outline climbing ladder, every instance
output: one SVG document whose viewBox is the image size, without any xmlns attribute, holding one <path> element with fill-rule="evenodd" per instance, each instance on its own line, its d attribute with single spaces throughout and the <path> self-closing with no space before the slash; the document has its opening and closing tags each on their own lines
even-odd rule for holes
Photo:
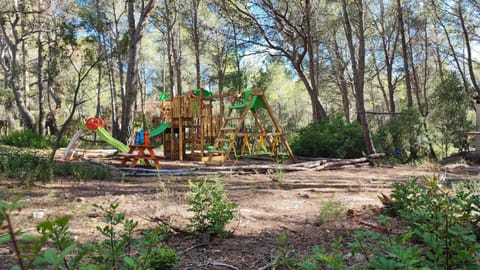
<svg viewBox="0 0 480 270">
<path fill-rule="evenodd" d="M 233 105 L 229 107 L 227 115 L 224 120 L 222 127 L 218 130 L 217 135 L 206 162 L 207 165 L 224 165 L 230 158 L 232 151 L 236 152 L 235 145 L 238 138 L 244 139 L 253 134 L 242 130 L 243 125 L 249 112 L 253 117 L 257 126 L 262 132 L 254 134 L 261 136 L 262 144 L 264 136 L 271 136 L 276 139 L 270 140 L 266 140 L 272 152 L 276 151 L 276 147 L 279 139 L 286 149 L 291 160 L 296 162 L 296 159 L 270 107 L 265 97 L 262 89 L 258 88 L 244 92 L 243 103 L 238 105 Z M 272 121 L 275 130 L 272 132 L 267 132 L 265 127 L 258 116 L 256 110 L 261 108 L 266 109 Z"/>
</svg>

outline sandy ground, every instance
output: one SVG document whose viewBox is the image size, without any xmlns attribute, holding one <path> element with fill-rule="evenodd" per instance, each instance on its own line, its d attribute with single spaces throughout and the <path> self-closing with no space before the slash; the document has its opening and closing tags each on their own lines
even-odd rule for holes
<svg viewBox="0 0 480 270">
<path fill-rule="evenodd" d="M 478 175 L 466 173 L 462 165 L 443 169 L 436 166 L 413 167 L 407 166 L 395 166 L 391 168 L 362 166 L 332 170 L 293 172 L 289 173 L 275 172 L 268 174 L 192 176 L 122 177 L 105 181 L 77 181 L 70 179 L 58 179 L 54 182 L 46 184 L 39 183 L 32 187 L 19 187 L 7 179 L 0 181 L 0 200 L 10 200 L 16 196 L 29 201 L 28 205 L 12 214 L 13 223 L 28 233 L 35 232 L 34 225 L 45 219 L 71 214 L 70 230 L 75 238 L 82 243 L 96 241 L 101 237 L 95 228 L 103 223 L 103 218 L 92 204 L 106 205 L 115 201 L 120 202 L 120 211 L 125 212 L 126 216 L 139 222 L 139 229 L 150 228 L 158 225 L 158 220 L 168 220 L 177 227 L 184 228 L 191 214 L 187 210 L 188 181 L 201 181 L 218 177 L 224 182 L 229 198 L 238 204 L 235 220 L 227 227 L 234 232 L 233 236 L 225 239 L 211 239 L 209 245 L 198 245 L 202 239 L 177 232 L 166 243 L 181 255 L 180 269 L 236 269 L 259 269 L 268 265 L 278 256 L 275 247 L 279 245 L 277 238 L 282 233 L 287 233 L 287 240 L 298 253 L 309 253 L 314 245 L 326 245 L 341 236 L 347 242 L 355 229 L 364 228 L 375 222 L 372 217 L 381 210 L 381 204 L 377 196 L 382 193 L 389 194 L 392 183 L 405 181 L 410 178 L 426 175 L 445 174 L 448 179 L 479 179 Z M 323 224 L 318 223 L 322 205 L 326 202 L 335 202 L 342 206 L 344 211 Z M 0 269 L 9 269 L 12 262 L 13 249 L 7 245 L 0 248 Z M 358 258 L 350 258 L 347 265 L 359 263 Z M 7 232 L 4 225 L 0 234 Z M 347 248 L 344 255 L 349 256 Z"/>
</svg>

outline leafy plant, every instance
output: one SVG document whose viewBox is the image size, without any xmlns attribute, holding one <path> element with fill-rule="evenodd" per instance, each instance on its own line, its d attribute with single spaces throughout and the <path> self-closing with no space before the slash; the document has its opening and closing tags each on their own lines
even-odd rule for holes
<svg viewBox="0 0 480 270">
<path fill-rule="evenodd" d="M 342 238 L 340 238 L 332 244 L 331 247 L 332 251 L 328 252 L 326 251 L 325 247 L 317 245 L 313 247 L 313 254 L 305 257 L 301 259 L 301 261 L 297 263 L 296 269 L 303 270 L 329 269 L 337 270 L 341 270 L 345 269 L 344 261 L 345 259 L 343 254 L 341 250 L 342 244 Z"/>
<path fill-rule="evenodd" d="M 421 246 L 415 245 L 410 246 L 409 241 L 414 233 L 411 230 L 401 234 L 394 234 L 389 226 L 391 219 L 386 216 L 379 216 L 376 221 L 382 226 L 387 234 L 383 234 L 372 231 L 366 231 L 360 230 L 355 232 L 354 235 L 355 241 L 349 244 L 352 249 L 353 254 L 359 253 L 363 254 L 366 259 L 366 265 L 367 269 L 399 269 L 419 269 L 426 264 L 423 255 L 424 251 Z"/>
<path fill-rule="evenodd" d="M 273 262 L 274 267 L 283 267 L 287 268 L 287 269 L 295 266 L 297 260 L 293 245 L 287 242 L 287 234 L 283 232 L 277 237 L 277 245 L 275 246 L 275 250 L 278 255 L 278 258 Z"/>
<path fill-rule="evenodd" d="M 344 212 L 345 208 L 341 202 L 337 201 L 327 201 L 322 203 L 320 208 L 320 212 L 317 218 L 316 223 L 319 225 L 330 222 L 331 221 L 337 218 Z"/>
<path fill-rule="evenodd" d="M 97 243 L 87 244 L 82 246 L 75 242 L 71 236 L 68 225 L 70 216 L 63 216 L 54 220 L 47 220 L 36 225 L 38 236 L 28 235 L 14 229 L 9 213 L 17 208 L 22 207 L 24 203 L 8 203 L 0 200 L 0 227 L 6 221 L 9 234 L 0 237 L 0 245 L 10 241 L 14 247 L 18 264 L 11 269 L 44 269 L 48 268 L 59 269 L 176 269 L 179 258 L 175 251 L 161 244 L 169 230 L 162 227 L 147 231 L 144 236 L 137 239 L 133 238 L 133 233 L 138 223 L 127 219 L 123 214 L 118 212 L 118 203 L 110 203 L 108 207 L 95 206 L 105 213 L 106 226 L 97 226 L 97 230 L 104 236 Z"/>
<path fill-rule="evenodd" d="M 43 149 L 50 148 L 51 144 L 48 138 L 41 135 L 29 129 L 18 131 L 13 131 L 8 134 L 1 139 L 4 144 L 18 147 L 25 147 L 32 148 Z"/>
<path fill-rule="evenodd" d="M 179 260 L 178 254 L 172 249 L 168 248 L 164 246 L 160 246 L 152 250 L 152 252 L 150 255 L 151 259 L 149 261 L 148 266 L 152 268 L 153 269 L 165 269 L 163 270 L 177 269 L 177 265 Z"/>
<path fill-rule="evenodd" d="M 0 154 L 2 158 L 0 162 L 0 172 L 5 173 L 9 177 L 21 180 L 21 182 L 31 184 L 36 181 L 47 182 L 53 179 L 53 164 L 47 159 L 26 151 L 19 150 L 17 151 L 2 151 Z"/>
<path fill-rule="evenodd" d="M 123 213 L 118 212 L 118 202 L 112 202 L 106 208 L 100 205 L 93 205 L 105 213 L 105 225 L 102 227 L 97 225 L 97 230 L 104 236 L 105 240 L 98 243 L 93 249 L 94 252 L 92 257 L 96 263 L 100 263 L 108 268 L 117 269 L 122 263 L 125 256 L 130 256 L 131 250 L 131 246 L 132 234 L 138 223 L 132 220 L 127 220 Z"/>
<path fill-rule="evenodd" d="M 382 126 L 374 136 L 374 140 L 376 145 L 377 150 L 394 154 L 401 154 L 402 156 L 406 156 L 411 147 L 419 148 L 422 149 L 427 148 L 426 143 L 423 139 L 422 134 L 419 134 L 420 128 L 422 121 L 421 115 L 414 109 L 405 109 L 393 117 Z"/>
<path fill-rule="evenodd" d="M 480 256 L 480 246 L 477 242 L 480 204 L 480 196 L 467 191 L 461 191 L 452 196 L 440 178 L 436 176 L 423 178 L 423 184 L 419 183 L 418 179 L 413 179 L 404 184 L 395 184 L 391 196 L 386 206 L 390 214 L 397 214 L 410 227 L 409 234 L 422 244 L 424 251 L 423 266 L 438 267 L 442 269 L 468 269 L 476 267 Z"/>
<path fill-rule="evenodd" d="M 104 167 L 98 166 L 93 166 L 90 164 L 80 164 L 72 162 L 67 162 L 63 163 L 56 163 L 53 169 L 53 173 L 55 176 L 68 177 L 74 176 L 77 180 L 101 180 L 108 179 L 111 175 L 109 169 Z"/>
<path fill-rule="evenodd" d="M 443 146 L 444 154 L 448 155 L 448 146 L 451 145 L 458 148 L 464 149 L 468 147 L 467 137 L 465 136 L 465 132 L 474 129 L 474 124 L 472 120 L 468 118 L 468 111 L 471 110 L 471 101 L 473 94 L 474 96 L 472 89 L 465 89 L 459 76 L 454 73 L 448 73 L 442 81 L 434 88 L 434 92 L 431 98 L 431 110 L 430 117 L 436 128 L 439 132 L 438 143 Z"/>
<path fill-rule="evenodd" d="M 218 178 L 214 183 L 207 183 L 207 181 L 196 183 L 189 181 L 190 188 L 188 204 L 189 206 L 188 210 L 194 213 L 193 217 L 189 218 L 190 223 L 188 226 L 196 233 L 208 233 L 209 235 L 224 237 L 231 233 L 225 230 L 226 225 L 234 218 L 234 212 L 237 205 L 229 200 L 227 196 L 223 185 Z"/>
<path fill-rule="evenodd" d="M 331 244 L 331 251 L 327 252 L 325 248 L 326 247 L 315 245 L 312 250 L 313 254 L 309 254 L 302 256 L 296 253 L 295 252 L 294 246 L 287 241 L 287 236 L 285 233 L 281 233 L 277 238 L 277 245 L 274 247 L 279 257 L 274 261 L 273 265 L 275 268 L 280 267 L 283 269 L 313 270 L 322 269 L 334 269 L 336 270 L 345 269 L 344 262 L 344 257 L 342 251 L 341 252 L 343 238 L 339 238 Z"/>
<path fill-rule="evenodd" d="M 291 145 L 294 153 L 301 156 L 314 157 L 348 158 L 358 157 L 362 156 L 365 151 L 362 128 L 357 122 L 347 123 L 342 118 L 338 117 L 316 124 L 311 124 L 299 130 L 297 138 L 296 136 Z"/>
</svg>

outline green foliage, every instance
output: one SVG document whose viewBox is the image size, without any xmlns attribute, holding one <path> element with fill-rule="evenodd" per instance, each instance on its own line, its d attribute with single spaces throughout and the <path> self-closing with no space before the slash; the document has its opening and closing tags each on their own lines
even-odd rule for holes
<svg viewBox="0 0 480 270">
<path fill-rule="evenodd" d="M 366 263 L 366 268 L 369 269 L 422 269 L 421 267 L 426 265 L 423 256 L 424 251 L 421 246 L 415 245 L 411 246 L 408 242 L 411 238 L 413 234 L 412 230 L 402 234 L 395 234 L 391 231 L 390 224 L 391 219 L 386 216 L 377 216 L 377 222 L 384 227 L 384 229 L 387 233 L 386 235 L 371 231 L 357 231 L 353 234 L 356 241 L 349 244 L 352 249 L 352 254 L 361 253 L 368 259 Z"/>
<path fill-rule="evenodd" d="M 63 163 L 56 163 L 53 169 L 53 174 L 58 177 L 73 177 L 77 180 L 104 180 L 110 178 L 111 174 L 109 169 L 104 167 L 98 166 L 93 166 L 90 164 L 83 164 L 72 162 L 65 162 Z"/>
<path fill-rule="evenodd" d="M 414 109 L 405 109 L 400 114 L 396 115 L 384 124 L 374 136 L 374 140 L 378 151 L 390 153 L 400 153 L 403 155 L 407 154 L 411 147 L 420 148 L 427 148 L 423 145 L 426 143 L 422 138 L 421 134 L 419 134 L 420 126 L 422 123 L 421 115 Z"/>
<path fill-rule="evenodd" d="M 458 148 L 466 148 L 468 142 L 466 136 L 464 135 L 466 131 L 473 130 L 474 125 L 472 121 L 468 119 L 467 115 L 469 110 L 472 111 L 471 104 L 473 93 L 470 89 L 465 89 L 458 75 L 450 73 L 435 87 L 431 99 L 431 106 L 430 119 L 440 134 L 438 139 L 445 148 L 450 144 Z"/>
<path fill-rule="evenodd" d="M 15 230 L 9 218 L 9 213 L 24 205 L 20 203 L 8 203 L 0 200 L 0 227 L 6 221 L 10 234 L 0 237 L 0 244 L 11 242 L 17 247 L 15 251 L 19 265 L 11 269 L 146 269 L 176 269 L 179 258 L 175 251 L 160 243 L 165 239 L 168 228 L 158 228 L 145 232 L 144 236 L 137 239 L 133 238 L 133 233 L 137 226 L 137 222 L 126 219 L 124 215 L 118 211 L 118 203 L 110 203 L 108 207 L 97 206 L 105 215 L 105 226 L 98 226 L 97 230 L 104 236 L 98 242 L 82 246 L 74 241 L 69 231 L 68 223 L 70 216 L 63 216 L 54 220 L 47 220 L 38 224 L 36 228 L 39 236 L 27 235 Z"/>
<path fill-rule="evenodd" d="M 3 144 L 23 148 L 47 149 L 53 146 L 56 138 L 55 136 L 43 136 L 29 129 L 25 129 L 20 131 L 14 131 L 10 132 L 7 136 L 2 137 L 1 141 Z M 60 147 L 65 147 L 69 142 L 69 138 L 64 136 L 60 141 Z"/>
<path fill-rule="evenodd" d="M 351 158 L 362 156 L 365 151 L 363 132 L 361 127 L 357 122 L 348 124 L 340 116 L 317 124 L 311 124 L 299 130 L 298 135 L 293 141 L 291 145 L 292 149 L 296 155 L 311 157 Z"/>
<path fill-rule="evenodd" d="M 336 219 L 337 218 L 344 212 L 345 208 L 341 202 L 337 201 L 327 201 L 322 203 L 320 208 L 320 212 L 317 218 L 316 223 L 319 225 L 330 222 L 331 221 Z"/>
<path fill-rule="evenodd" d="M 342 243 L 343 239 L 341 237 L 331 244 L 330 252 L 326 251 L 325 247 L 317 245 L 313 247 L 313 254 L 309 254 L 305 256 L 301 256 L 298 254 L 294 253 L 294 246 L 288 243 L 286 234 L 282 233 L 277 238 L 278 244 L 274 247 L 278 255 L 278 259 L 274 263 L 274 268 L 280 267 L 284 269 L 312 270 L 323 269 L 331 269 L 338 270 L 345 269 L 344 262 L 344 257 L 342 251 Z"/>
<path fill-rule="evenodd" d="M 424 250 L 420 253 L 425 255 L 422 259 L 421 265 L 430 267 L 432 269 L 474 269 L 477 265 L 480 255 L 480 246 L 477 242 L 479 217 L 480 195 L 467 191 L 459 191 L 453 196 L 443 187 L 442 182 L 437 176 L 424 177 L 424 185 L 420 184 L 417 179 L 410 180 L 405 184 L 395 184 L 391 195 L 391 199 L 387 202 L 386 206 L 390 213 L 398 214 L 411 229 L 406 233 L 422 244 L 416 247 Z M 406 249 L 402 252 L 417 253 Z"/>
<path fill-rule="evenodd" d="M 0 149 L 0 173 L 4 173 L 8 177 L 19 179 L 23 183 L 32 183 L 36 181 L 47 182 L 53 180 L 53 164 L 47 159 L 26 151 L 16 149 L 15 151 L 10 151 L 6 149 Z"/>
<path fill-rule="evenodd" d="M 56 177 L 73 177 L 77 180 L 99 180 L 108 179 L 111 175 L 110 171 L 107 168 L 98 166 L 93 166 L 89 164 L 82 164 L 70 162 L 64 163 L 51 163 L 48 159 L 27 151 L 21 150 L 10 151 L 6 149 L 0 149 L 0 173 L 4 174 L 8 177 L 19 180 L 23 183 L 31 184 L 38 181 L 43 182 L 47 182 L 51 181 Z"/>
<path fill-rule="evenodd" d="M 189 206 L 188 210 L 194 213 L 193 217 L 189 218 L 190 223 L 188 226 L 196 233 L 207 233 L 214 236 L 224 237 L 232 233 L 225 230 L 226 225 L 234 218 L 234 212 L 237 205 L 229 200 L 227 196 L 223 185 L 219 179 L 216 179 L 214 183 L 200 182 L 199 183 L 189 182 L 190 188 L 188 204 Z"/>
<path fill-rule="evenodd" d="M 341 245 L 342 239 L 340 238 L 331 245 L 332 252 L 327 252 L 324 246 L 313 246 L 313 254 L 305 257 L 298 263 L 296 269 L 302 270 L 306 270 L 327 269 L 340 270 L 345 269 L 344 262 L 344 256 L 341 250 Z"/>
<path fill-rule="evenodd" d="M 148 265 L 151 269 L 165 269 L 163 270 L 177 269 L 177 265 L 179 260 L 178 254 L 173 249 L 167 248 L 165 246 L 161 246 L 152 250 L 151 258 Z"/>
<path fill-rule="evenodd" d="M 30 148 L 43 149 L 50 148 L 51 144 L 47 137 L 42 136 L 37 133 L 29 129 L 25 129 L 20 131 L 12 131 L 6 136 L 2 138 L 2 143 L 8 145 L 17 147 Z"/>
</svg>

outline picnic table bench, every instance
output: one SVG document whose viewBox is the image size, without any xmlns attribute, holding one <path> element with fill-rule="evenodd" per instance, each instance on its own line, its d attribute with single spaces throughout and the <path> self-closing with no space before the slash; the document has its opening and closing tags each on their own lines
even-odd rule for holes
<svg viewBox="0 0 480 270">
<path fill-rule="evenodd" d="M 122 161 L 120 165 L 122 167 L 127 167 L 125 166 L 133 167 L 137 166 L 139 160 L 144 160 L 145 165 L 153 167 L 160 169 L 161 167 L 159 161 L 161 157 L 154 152 L 154 147 L 149 145 L 129 145 L 129 153 L 119 153 L 118 156 L 122 157 Z"/>
</svg>

